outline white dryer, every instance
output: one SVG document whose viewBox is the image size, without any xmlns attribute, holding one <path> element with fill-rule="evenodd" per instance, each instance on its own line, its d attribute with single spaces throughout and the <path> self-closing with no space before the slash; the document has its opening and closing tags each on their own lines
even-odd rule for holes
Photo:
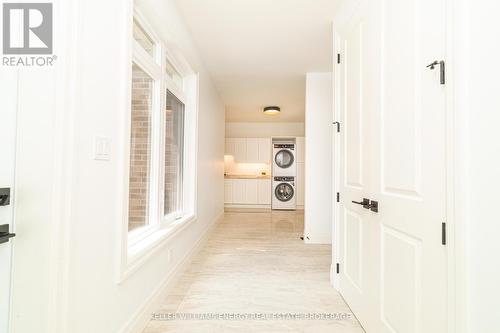
<svg viewBox="0 0 500 333">
<path fill-rule="evenodd" d="M 287 176 L 296 177 L 296 166 L 295 157 L 296 147 L 295 143 L 273 143 L 273 176 Z"/>
<path fill-rule="evenodd" d="M 277 210 L 296 210 L 295 177 L 285 176 L 273 176 L 273 186 L 272 209 Z"/>
</svg>

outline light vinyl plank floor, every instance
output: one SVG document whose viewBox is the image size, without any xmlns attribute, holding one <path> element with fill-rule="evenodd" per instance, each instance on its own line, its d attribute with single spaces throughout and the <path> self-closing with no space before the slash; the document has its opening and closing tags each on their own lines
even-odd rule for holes
<svg viewBox="0 0 500 333">
<path fill-rule="evenodd" d="M 239 333 L 309 332 L 314 333 L 363 333 L 363 330 L 337 291 L 329 283 L 329 273 L 331 258 L 331 245 L 305 245 L 300 238 L 303 232 L 303 213 L 292 211 L 252 212 L 226 212 L 223 219 L 211 235 L 206 245 L 198 254 L 170 294 L 155 313 L 163 316 L 174 313 L 181 314 L 255 314 L 272 316 L 272 314 L 340 314 L 340 318 L 327 320 L 285 319 L 253 320 L 249 319 L 213 320 L 152 320 L 142 333 L 165 333 L 169 332 L 196 333 L 226 332 Z"/>
</svg>

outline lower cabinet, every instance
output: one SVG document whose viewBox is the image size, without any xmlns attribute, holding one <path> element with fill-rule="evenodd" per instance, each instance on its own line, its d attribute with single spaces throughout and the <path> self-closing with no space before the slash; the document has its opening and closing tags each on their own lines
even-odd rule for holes
<svg viewBox="0 0 500 333">
<path fill-rule="evenodd" d="M 232 203 L 235 204 L 244 204 L 246 201 L 246 181 L 248 180 L 242 179 L 233 179 L 232 182 Z"/>
<path fill-rule="evenodd" d="M 232 204 L 233 202 L 233 182 L 230 180 L 225 180 L 224 183 L 224 202 L 227 204 Z"/>
<path fill-rule="evenodd" d="M 261 205 L 271 205 L 272 195 L 271 180 L 269 179 L 259 179 L 261 180 L 257 180 L 258 184 L 258 204 Z"/>
<path fill-rule="evenodd" d="M 226 179 L 224 188 L 225 192 L 225 205 L 258 205 L 260 206 L 265 205 L 271 205 L 271 179 Z"/>
<path fill-rule="evenodd" d="M 244 204 L 257 204 L 258 202 L 258 181 L 254 180 L 245 180 L 245 186 L 246 192 Z"/>
</svg>

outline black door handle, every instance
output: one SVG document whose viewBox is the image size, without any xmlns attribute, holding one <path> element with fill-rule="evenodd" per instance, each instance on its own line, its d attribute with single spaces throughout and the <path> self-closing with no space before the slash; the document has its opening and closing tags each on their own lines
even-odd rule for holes
<svg viewBox="0 0 500 333">
<path fill-rule="evenodd" d="M 6 206 L 10 204 L 10 188 L 0 188 L 0 206 Z"/>
<path fill-rule="evenodd" d="M 7 224 L 3 225 L 0 225 L 0 244 L 8 242 L 10 239 L 16 236 L 14 233 L 10 233 L 9 230 L 9 225 Z"/>
<path fill-rule="evenodd" d="M 351 202 L 355 204 L 361 205 L 364 207 L 362 208 L 369 209 L 370 207 L 370 200 L 366 198 L 363 198 L 363 201 L 360 202 L 354 201 Z"/>
<path fill-rule="evenodd" d="M 360 202 L 356 201 L 352 201 L 352 203 L 356 204 L 361 205 L 364 207 L 362 208 L 368 209 L 374 212 L 378 213 L 379 205 L 377 201 L 369 200 L 371 199 L 364 198 L 363 201 Z"/>
<path fill-rule="evenodd" d="M 445 61 L 441 60 L 442 61 L 435 61 L 428 65 L 426 67 L 432 70 L 434 70 L 436 65 L 437 67 L 439 64 L 440 70 L 440 84 L 443 85 L 444 85 L 446 80 L 445 67 Z"/>
</svg>

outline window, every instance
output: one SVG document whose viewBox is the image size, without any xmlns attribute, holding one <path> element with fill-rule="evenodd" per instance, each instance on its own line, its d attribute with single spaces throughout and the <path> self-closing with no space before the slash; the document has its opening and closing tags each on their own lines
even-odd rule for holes
<svg viewBox="0 0 500 333">
<path fill-rule="evenodd" d="M 128 190 L 128 231 L 134 234 L 138 234 L 151 229 L 156 222 L 155 217 L 158 205 L 156 202 L 157 190 L 154 185 L 157 181 L 155 169 L 155 162 L 158 158 L 156 137 L 158 132 L 155 128 L 159 118 L 159 108 L 161 108 L 162 70 L 161 64 L 157 61 L 156 52 L 161 49 L 158 39 L 147 29 L 147 25 L 140 23 L 138 18 L 134 18 L 133 26 L 131 75 L 130 134 Z"/>
<path fill-rule="evenodd" d="M 123 228 L 119 277 L 120 281 L 137 269 L 149 256 L 153 251 L 158 251 L 161 247 L 156 245 L 173 236 L 180 230 L 196 219 L 196 182 L 197 172 L 196 159 L 197 151 L 198 77 L 189 67 L 188 63 L 176 53 L 174 57 L 168 55 L 163 45 L 142 15 L 136 10 L 134 14 L 131 42 L 130 85 L 129 114 L 125 114 L 129 125 L 125 139 L 129 142 L 123 161 L 125 170 L 124 185 L 129 190 L 124 195 Z"/>
<path fill-rule="evenodd" d="M 165 147 L 164 184 L 164 215 L 167 216 L 171 214 L 178 214 L 182 212 L 182 193 L 183 185 L 182 178 L 184 147 L 184 119 L 185 105 L 171 92 L 167 90 L 165 117 Z"/>
<path fill-rule="evenodd" d="M 138 19 L 134 19 L 133 30 L 133 35 L 134 39 L 150 56 L 154 57 L 155 55 L 155 43 L 151 37 L 146 33 L 145 29 L 141 26 L 137 20 Z"/>
<path fill-rule="evenodd" d="M 165 72 L 168 80 L 169 80 L 175 84 L 178 88 L 182 89 L 183 87 L 183 81 L 182 77 L 177 70 L 176 70 L 174 65 L 167 59 L 166 61 Z"/>
<path fill-rule="evenodd" d="M 142 227 L 148 224 L 150 188 L 151 148 L 151 124 L 153 81 L 151 77 L 135 64 L 132 64 L 132 91 L 130 141 L 130 158 L 129 181 L 129 231 Z"/>
</svg>

